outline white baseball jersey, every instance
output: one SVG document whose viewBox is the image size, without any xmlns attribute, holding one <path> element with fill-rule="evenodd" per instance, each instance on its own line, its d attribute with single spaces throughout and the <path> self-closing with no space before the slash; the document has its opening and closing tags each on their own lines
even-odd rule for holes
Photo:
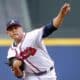
<svg viewBox="0 0 80 80">
<path fill-rule="evenodd" d="M 22 58 L 24 61 L 26 66 L 25 69 L 26 72 L 29 73 L 33 74 L 34 73 L 38 73 L 44 71 L 48 71 L 52 65 L 54 68 L 54 63 L 48 54 L 48 53 L 42 39 L 43 31 L 43 26 L 42 28 L 36 29 L 30 32 L 26 33 L 25 34 L 23 39 L 16 47 L 12 45 L 9 49 L 8 52 L 8 56 L 7 57 L 8 59 L 12 57 L 17 57 L 15 56 Z M 54 69 L 54 73 L 55 75 L 55 71 Z"/>
</svg>

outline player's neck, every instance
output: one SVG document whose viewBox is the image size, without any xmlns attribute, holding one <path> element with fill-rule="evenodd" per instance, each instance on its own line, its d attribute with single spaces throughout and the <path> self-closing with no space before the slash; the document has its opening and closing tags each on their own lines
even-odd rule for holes
<svg viewBox="0 0 80 80">
<path fill-rule="evenodd" d="M 24 39 L 25 33 L 24 33 L 19 37 L 20 38 L 14 41 L 15 46 L 16 46 Z"/>
</svg>

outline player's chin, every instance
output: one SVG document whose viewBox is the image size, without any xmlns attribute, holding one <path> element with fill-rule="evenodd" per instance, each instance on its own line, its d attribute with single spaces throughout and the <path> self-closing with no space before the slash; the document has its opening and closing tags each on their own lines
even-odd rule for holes
<svg viewBox="0 0 80 80">
<path fill-rule="evenodd" d="M 19 39 L 19 36 L 13 36 L 12 39 L 17 40 Z"/>
</svg>

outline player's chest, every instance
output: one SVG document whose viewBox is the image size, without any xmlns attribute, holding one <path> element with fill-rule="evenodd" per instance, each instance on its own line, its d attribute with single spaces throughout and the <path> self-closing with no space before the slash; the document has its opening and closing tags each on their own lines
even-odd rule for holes
<svg viewBox="0 0 80 80">
<path fill-rule="evenodd" d="M 22 58 L 25 59 L 31 56 L 34 56 L 37 51 L 37 48 L 35 43 L 33 42 L 35 41 L 29 40 L 31 41 L 26 41 L 25 43 L 25 41 L 21 43 L 15 48 L 17 56 Z"/>
</svg>

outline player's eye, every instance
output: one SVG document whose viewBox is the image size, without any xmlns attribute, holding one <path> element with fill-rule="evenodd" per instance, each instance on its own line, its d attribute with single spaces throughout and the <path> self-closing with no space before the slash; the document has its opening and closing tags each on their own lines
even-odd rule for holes
<svg viewBox="0 0 80 80">
<path fill-rule="evenodd" d="M 15 28 L 15 30 L 19 27 L 13 26 L 11 27 L 10 27 L 6 30 L 10 31 L 14 30 Z"/>
</svg>

